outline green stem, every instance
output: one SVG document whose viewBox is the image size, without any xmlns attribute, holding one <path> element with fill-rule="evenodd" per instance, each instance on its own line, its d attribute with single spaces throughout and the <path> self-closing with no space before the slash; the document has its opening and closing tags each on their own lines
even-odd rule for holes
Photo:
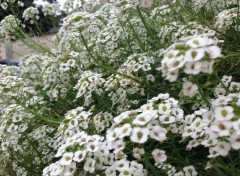
<svg viewBox="0 0 240 176">
<path fill-rule="evenodd" d="M 199 92 L 201 96 L 204 101 L 208 106 L 209 107 L 211 107 L 211 104 L 206 96 L 205 96 L 199 83 L 196 81 L 195 83 L 197 84 Z"/>
<path fill-rule="evenodd" d="M 86 48 L 91 58 L 101 67 L 105 70 L 111 73 L 117 74 L 129 79 L 131 79 L 139 83 L 141 83 L 141 81 L 139 81 L 139 80 L 135 78 L 124 74 L 116 71 L 111 67 L 106 66 L 100 62 L 95 58 L 91 52 L 91 50 L 90 50 L 84 37 L 80 31 L 80 34 L 83 41 L 84 45 Z"/>
<path fill-rule="evenodd" d="M 37 112 L 29 108 L 24 104 L 20 102 L 17 98 L 14 98 L 14 99 L 17 103 L 18 104 L 23 107 L 23 108 L 37 117 L 43 121 L 53 125 L 56 126 L 58 126 L 60 123 L 60 121 L 53 120 L 50 118 L 46 118 L 41 115 L 37 113 L 35 113 Z"/>
<path fill-rule="evenodd" d="M 152 172 L 154 176 L 159 176 L 159 174 L 155 166 L 153 165 L 152 164 L 149 160 L 149 158 L 145 152 L 144 159 L 144 161 L 146 165 Z"/>
<path fill-rule="evenodd" d="M 156 38 L 152 33 L 147 24 L 143 16 L 139 7 L 138 5 L 137 10 L 141 20 L 143 23 L 148 33 L 153 40 L 156 40 Z M 158 43 L 160 47 L 163 48 L 165 47 L 159 42 L 158 41 L 160 40 L 157 40 L 157 45 Z"/>
<path fill-rule="evenodd" d="M 24 135 L 25 137 L 30 144 L 37 154 L 38 158 L 40 159 L 41 165 L 44 165 L 44 161 L 43 163 L 41 154 L 32 142 L 25 133 Z"/>
<path fill-rule="evenodd" d="M 130 28 L 133 32 L 137 40 L 142 51 L 146 52 L 145 48 L 142 43 L 138 36 L 138 35 L 133 26 L 129 19 L 128 20 L 129 26 Z"/>
<path fill-rule="evenodd" d="M 210 25 L 208 24 L 204 21 L 200 19 L 197 15 L 198 14 L 194 14 L 188 10 L 184 7 L 183 6 L 179 1 L 180 0 L 176 0 L 176 2 L 189 16 L 195 20 L 201 23 L 201 24 L 206 26 L 220 34 L 228 38 L 233 38 L 221 32 L 214 28 Z"/>
</svg>

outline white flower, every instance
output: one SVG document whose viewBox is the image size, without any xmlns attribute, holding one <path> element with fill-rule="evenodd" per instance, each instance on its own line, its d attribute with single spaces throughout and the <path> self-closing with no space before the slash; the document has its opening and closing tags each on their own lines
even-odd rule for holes
<svg viewBox="0 0 240 176">
<path fill-rule="evenodd" d="M 232 99 L 232 98 L 224 96 L 220 96 L 222 97 L 218 97 L 216 100 L 212 101 L 212 104 L 214 107 L 219 106 L 224 106 L 228 104 Z"/>
<path fill-rule="evenodd" d="M 166 129 L 159 126 L 155 126 L 150 130 L 150 134 L 149 135 L 151 138 L 161 142 L 165 140 L 166 140 L 167 136 L 166 138 L 167 131 Z"/>
<path fill-rule="evenodd" d="M 142 66 L 142 68 L 144 71 L 148 71 L 152 69 L 151 68 L 150 64 L 146 63 L 145 62 Z"/>
<path fill-rule="evenodd" d="M 118 128 L 117 128 L 113 131 L 116 131 L 117 135 L 119 138 L 123 138 L 127 136 L 130 136 L 132 129 L 131 125 L 128 123 L 126 125 L 125 123 L 122 127 Z M 116 130 L 117 129 L 119 130 Z"/>
<path fill-rule="evenodd" d="M 221 48 L 217 46 L 210 46 L 206 48 L 206 52 L 207 52 L 209 57 L 212 59 L 214 59 L 222 56 L 221 53 Z"/>
<path fill-rule="evenodd" d="M 185 54 L 185 61 L 190 62 L 195 62 L 200 60 L 204 57 L 205 53 L 205 49 L 199 48 L 201 49 L 192 49 L 188 50 Z"/>
<path fill-rule="evenodd" d="M 77 112 L 76 110 L 72 110 L 68 112 L 67 113 L 65 116 L 65 118 L 70 120 L 71 119 L 76 116 Z"/>
<path fill-rule="evenodd" d="M 232 91 L 239 91 L 240 87 L 240 83 L 232 82 L 230 84 L 229 90 Z"/>
<path fill-rule="evenodd" d="M 198 117 L 192 122 L 191 126 L 194 128 L 195 131 L 200 131 L 203 129 L 201 128 L 205 126 L 205 123 L 203 123 L 202 119 Z"/>
<path fill-rule="evenodd" d="M 212 164 L 208 161 L 206 165 L 205 170 L 212 169 L 213 168 L 213 164 Z"/>
<path fill-rule="evenodd" d="M 107 169 L 105 171 L 105 175 L 110 176 L 117 176 L 115 169 L 113 166 L 109 166 L 111 167 L 107 167 Z"/>
<path fill-rule="evenodd" d="M 173 176 L 184 176 L 184 174 L 181 170 L 180 172 L 175 173 Z"/>
<path fill-rule="evenodd" d="M 230 83 L 232 80 L 232 76 L 230 76 L 224 75 L 222 78 L 222 80 L 224 83 Z M 229 84 L 227 84 L 227 85 L 228 85 Z"/>
<path fill-rule="evenodd" d="M 153 2 L 153 0 L 141 0 L 141 2 L 140 6 L 143 7 L 148 8 L 152 6 Z M 137 0 L 135 0 L 135 1 L 136 1 Z"/>
<path fill-rule="evenodd" d="M 153 110 L 154 106 L 153 108 L 153 103 L 148 103 L 143 105 L 139 108 L 143 111 L 148 111 Z"/>
<path fill-rule="evenodd" d="M 210 147 L 209 150 L 210 155 L 209 153 L 208 158 L 214 158 L 218 156 L 219 156 L 219 154 L 217 150 L 216 145 L 215 147 Z"/>
<path fill-rule="evenodd" d="M 131 141 L 137 143 L 142 143 L 146 142 L 148 138 L 149 132 L 148 128 L 146 128 L 134 127 L 132 131 L 132 135 L 130 137 Z"/>
<path fill-rule="evenodd" d="M 150 75 L 146 75 L 148 76 L 146 77 L 148 81 L 154 82 L 155 81 L 155 77 L 151 74 L 148 74 Z"/>
<path fill-rule="evenodd" d="M 76 151 L 74 155 L 73 160 L 77 162 L 80 162 L 84 160 L 87 153 L 84 149 L 83 151 L 81 150 L 77 151 Z"/>
<path fill-rule="evenodd" d="M 31 19 L 33 19 L 38 20 L 39 18 L 39 12 L 37 8 L 33 7 L 28 7 L 30 8 L 25 9 L 22 16 L 26 21 L 30 20 L 30 23 L 34 23 L 34 20 Z"/>
<path fill-rule="evenodd" d="M 18 128 L 18 126 L 13 124 L 12 122 L 11 125 L 7 128 L 7 132 L 11 133 L 12 132 L 16 131 Z"/>
<path fill-rule="evenodd" d="M 135 161 L 131 161 L 130 166 L 131 164 L 131 167 L 135 170 L 136 174 L 133 175 L 137 176 L 138 174 L 142 175 L 144 174 L 139 174 L 143 172 L 144 172 L 143 165 L 138 163 Z"/>
<path fill-rule="evenodd" d="M 187 166 L 189 167 L 184 167 L 183 170 L 185 174 L 185 176 L 197 176 L 197 173 L 194 167 L 192 166 Z"/>
<path fill-rule="evenodd" d="M 227 142 L 220 142 L 216 145 L 216 149 L 219 155 L 223 156 L 227 156 L 229 152 L 231 149 L 231 145 Z"/>
<path fill-rule="evenodd" d="M 165 94 L 160 94 L 157 96 L 159 99 L 163 99 L 164 100 L 169 98 L 169 94 L 167 93 Z"/>
<path fill-rule="evenodd" d="M 64 171 L 64 166 L 60 165 L 58 162 L 54 164 L 52 168 L 52 170 L 50 174 L 51 175 L 55 175 L 53 176 L 57 175 L 61 175 Z"/>
<path fill-rule="evenodd" d="M 232 125 L 233 125 L 233 129 L 234 129 L 236 134 L 239 135 L 240 135 L 240 119 L 238 119 L 238 120 L 233 122 Z"/>
<path fill-rule="evenodd" d="M 234 135 L 236 134 L 232 135 L 231 134 L 229 141 L 233 149 L 238 150 L 240 149 L 240 135 Z"/>
<path fill-rule="evenodd" d="M 210 127 L 210 129 L 214 132 L 215 132 L 220 136 L 228 136 L 230 134 L 230 130 L 232 126 L 232 122 L 226 121 L 215 121 L 215 123 L 214 121 Z"/>
<path fill-rule="evenodd" d="M 171 82 L 176 81 L 178 77 L 178 70 L 174 70 L 176 71 L 168 71 L 166 75 L 166 79 L 170 81 Z"/>
<path fill-rule="evenodd" d="M 78 120 L 76 119 L 72 119 L 69 121 L 68 128 L 71 129 L 77 126 L 78 124 Z"/>
<path fill-rule="evenodd" d="M 108 130 L 106 136 L 107 140 L 109 141 L 113 141 L 117 139 L 119 134 L 120 133 L 118 133 L 115 131 Z"/>
<path fill-rule="evenodd" d="M 133 151 L 133 156 L 137 159 L 141 159 L 141 155 L 144 155 L 145 151 L 144 148 L 134 148 Z"/>
<path fill-rule="evenodd" d="M 28 127 L 28 125 L 26 124 L 20 124 L 18 128 L 19 133 L 20 132 L 24 132 Z"/>
<path fill-rule="evenodd" d="M 206 37 L 198 36 L 199 37 L 195 37 L 191 39 L 186 42 L 187 45 L 193 48 L 196 48 L 206 46 L 211 45 L 215 42 L 213 40 Z"/>
<path fill-rule="evenodd" d="M 171 61 L 176 57 L 178 57 L 176 56 L 180 53 L 179 52 L 178 50 L 171 50 L 164 56 L 164 60 L 163 58 L 162 63 L 166 63 Z"/>
<path fill-rule="evenodd" d="M 209 61 L 211 62 L 207 61 L 202 61 L 201 64 L 202 62 L 201 72 L 206 73 L 207 73 L 211 74 L 213 71 L 213 67 L 214 61 Z"/>
<path fill-rule="evenodd" d="M 19 7 L 23 7 L 24 5 L 24 3 L 20 1 L 18 1 L 18 5 Z"/>
<path fill-rule="evenodd" d="M 115 154 L 111 153 L 106 157 L 104 159 L 104 164 L 109 165 L 113 165 L 114 161 L 114 155 Z"/>
<path fill-rule="evenodd" d="M 170 124 L 174 122 L 175 122 L 176 118 L 174 116 L 170 115 L 162 115 L 159 117 L 159 121 L 164 124 Z"/>
<path fill-rule="evenodd" d="M 202 141 L 201 144 L 205 146 L 206 147 L 208 147 L 216 145 L 218 142 L 218 140 L 214 138 L 209 138 L 207 139 Z"/>
<path fill-rule="evenodd" d="M 167 64 L 168 67 L 170 72 L 172 71 L 179 70 L 177 69 L 182 68 L 185 63 L 185 61 L 183 57 L 184 56 L 179 56 L 175 58 L 169 62 Z"/>
<path fill-rule="evenodd" d="M 231 106 L 225 106 L 223 107 L 216 107 L 214 110 L 214 114 L 216 119 L 220 121 L 231 120 L 233 117 L 234 116 L 233 109 Z"/>
<path fill-rule="evenodd" d="M 124 159 L 123 159 L 116 161 L 114 164 L 114 165 L 116 169 L 116 170 L 120 171 L 124 170 L 124 169 L 129 167 L 130 162 Z"/>
<path fill-rule="evenodd" d="M 87 158 L 86 162 L 85 163 L 83 169 L 84 167 L 84 171 L 91 173 L 93 173 L 95 170 L 96 160 L 95 160 L 91 158 Z"/>
<path fill-rule="evenodd" d="M 122 169 L 119 175 L 120 176 L 132 176 L 134 171 L 133 170 L 131 167 L 127 167 L 123 169 Z"/>
<path fill-rule="evenodd" d="M 187 137 L 192 135 L 194 131 L 194 127 L 192 126 L 186 126 L 185 125 L 184 130 L 182 134 L 183 137 Z"/>
<path fill-rule="evenodd" d="M 202 65 L 203 64 L 199 61 L 195 62 L 187 62 L 185 65 L 185 67 L 184 72 L 187 74 L 194 74 L 195 75 L 201 72 Z"/>
<path fill-rule="evenodd" d="M 60 164 L 63 165 L 70 165 L 72 161 L 73 155 L 73 153 L 71 152 L 66 152 L 68 153 L 64 153 L 62 159 L 60 160 Z"/>
<path fill-rule="evenodd" d="M 202 121 L 205 123 L 210 123 L 213 119 L 214 117 L 212 111 L 207 111 L 203 113 L 202 116 Z"/>
<path fill-rule="evenodd" d="M 113 141 L 112 144 L 112 148 L 114 149 L 114 153 L 117 153 L 123 150 L 124 150 L 126 144 L 125 143 L 123 140 L 124 139 L 118 139 L 120 140 Z"/>
<path fill-rule="evenodd" d="M 54 4 L 46 3 L 45 5 L 44 3 L 42 10 L 44 14 L 44 16 L 49 16 L 47 15 L 51 16 L 55 16 L 59 15 L 59 13 L 58 6 Z"/>
<path fill-rule="evenodd" d="M 133 124 L 138 125 L 144 125 L 146 124 L 151 120 L 155 118 L 156 118 L 157 113 L 155 112 L 157 111 L 146 111 L 142 113 L 136 116 L 137 117 L 133 120 Z"/>
<path fill-rule="evenodd" d="M 14 114 L 12 118 L 12 120 L 14 123 L 17 122 L 21 121 L 23 118 L 24 117 L 20 114 Z"/>
<path fill-rule="evenodd" d="M 169 103 L 164 103 L 166 104 L 160 103 L 158 106 L 158 113 L 161 114 L 169 114 L 171 111 L 171 104 Z"/>
<path fill-rule="evenodd" d="M 128 119 L 130 117 L 128 116 L 132 114 L 136 114 L 139 112 L 137 111 L 126 111 L 124 112 L 118 116 L 114 118 L 114 122 L 117 124 L 121 123 L 124 119 Z"/>
<path fill-rule="evenodd" d="M 183 94 L 186 96 L 193 97 L 196 93 L 198 89 L 198 86 L 197 85 L 192 83 L 193 82 L 186 81 L 185 83 L 184 81 L 183 88 Z"/>
<path fill-rule="evenodd" d="M 178 108 L 172 108 L 171 113 L 178 119 L 182 119 L 184 115 L 184 111 L 182 109 Z"/>
<path fill-rule="evenodd" d="M 96 152 L 98 150 L 99 146 L 99 142 L 98 141 L 95 141 L 87 143 L 87 145 L 85 146 L 87 146 L 86 150 L 90 152 Z"/>
<path fill-rule="evenodd" d="M 3 2 L 3 3 L 0 2 L 1 7 L 5 10 L 9 7 L 8 6 L 7 2 Z"/>
<path fill-rule="evenodd" d="M 74 67 L 76 64 L 76 60 L 72 59 L 69 59 L 67 62 L 67 63 L 70 67 Z"/>
<path fill-rule="evenodd" d="M 167 153 L 163 150 L 158 149 L 154 149 L 152 152 L 153 157 L 156 163 L 162 163 L 166 161 L 167 159 L 167 155 L 164 153 Z"/>
<path fill-rule="evenodd" d="M 64 169 L 64 171 L 63 175 L 66 176 L 73 176 L 76 169 L 76 164 L 77 163 L 73 162 L 69 165 L 67 165 Z"/>
</svg>

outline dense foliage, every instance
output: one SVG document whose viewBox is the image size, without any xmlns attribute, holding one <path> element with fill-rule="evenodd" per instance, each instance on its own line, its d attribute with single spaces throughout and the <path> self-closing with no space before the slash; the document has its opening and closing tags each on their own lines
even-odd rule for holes
<svg viewBox="0 0 240 176">
<path fill-rule="evenodd" d="M 145 0 L 79 1 L 69 0 L 66 4 L 69 15 L 62 20 L 62 25 L 55 37 L 58 44 L 57 49 L 49 49 L 33 41 L 24 32 L 24 24 L 20 21 L 21 16 L 8 15 L 0 23 L 0 35 L 2 39 L 15 36 L 41 53 L 27 56 L 21 61 L 20 68 L 0 65 L 0 152 L 1 162 L 0 167 L 2 175 L 35 176 L 73 176 L 77 175 L 108 176 L 142 176 L 146 175 L 153 176 L 165 175 L 170 176 L 240 176 L 240 76 L 239 67 L 240 61 L 239 0 Z M 22 15 L 26 22 L 33 20 L 33 24 L 37 25 L 38 15 L 35 9 L 27 8 Z M 46 10 L 46 15 L 54 15 L 53 10 Z"/>
</svg>

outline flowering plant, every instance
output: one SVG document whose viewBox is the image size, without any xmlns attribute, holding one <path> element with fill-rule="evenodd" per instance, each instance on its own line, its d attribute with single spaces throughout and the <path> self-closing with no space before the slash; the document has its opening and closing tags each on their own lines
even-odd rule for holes
<svg viewBox="0 0 240 176">
<path fill-rule="evenodd" d="M 0 168 L 5 175 L 14 175 L 73 176 L 77 175 L 112 176 L 156 176 L 160 175 L 175 176 L 216 176 L 225 175 L 234 176 L 239 175 L 240 125 L 240 116 L 239 43 L 239 2 L 235 0 L 228 1 L 220 0 L 213 1 L 181 0 L 122 0 L 76 1 L 70 0 L 64 5 L 69 14 L 62 21 L 62 25 L 55 38 L 58 44 L 55 49 L 50 49 L 31 39 L 24 31 L 24 26 L 18 16 L 10 15 L 0 22 L 0 39 L 16 36 L 25 43 L 37 50 L 38 54 L 26 55 L 17 67 L 13 67 L 0 65 L 0 122 L 0 156 L 2 160 Z M 37 8 L 30 8 L 23 11 L 22 18 L 34 24 L 38 21 Z M 56 5 L 44 5 L 44 15 L 55 16 L 59 13 Z M 5 7 L 14 2 L 6 1 L 1 5 Z"/>
</svg>

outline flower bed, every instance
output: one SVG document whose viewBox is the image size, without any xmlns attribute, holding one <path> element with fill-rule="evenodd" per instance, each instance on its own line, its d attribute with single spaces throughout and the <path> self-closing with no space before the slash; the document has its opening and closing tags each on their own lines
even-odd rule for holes
<svg viewBox="0 0 240 176">
<path fill-rule="evenodd" d="M 17 37 L 40 52 L 39 54 L 26 56 L 20 63 L 20 68 L 0 65 L 0 141 L 1 173 L 16 175 L 72 176 L 76 175 L 111 176 L 142 176 L 146 175 L 153 176 L 163 175 L 172 176 L 218 176 L 222 175 L 235 176 L 240 174 L 240 160 L 239 156 L 240 142 L 240 114 L 239 45 L 239 2 L 234 0 L 229 1 L 219 0 L 212 1 L 146 0 L 123 0 L 110 3 L 106 1 L 88 1 L 78 10 L 69 11 L 69 15 L 63 19 L 61 27 L 56 35 L 57 49 L 51 50 L 32 40 L 24 32 L 24 25 L 13 15 L 7 16 L 0 24 L 0 38 Z M 37 25 L 37 9 L 31 8 L 22 13 L 25 19 Z M 55 16 L 54 10 L 56 6 L 46 5 L 44 14 Z"/>
</svg>

